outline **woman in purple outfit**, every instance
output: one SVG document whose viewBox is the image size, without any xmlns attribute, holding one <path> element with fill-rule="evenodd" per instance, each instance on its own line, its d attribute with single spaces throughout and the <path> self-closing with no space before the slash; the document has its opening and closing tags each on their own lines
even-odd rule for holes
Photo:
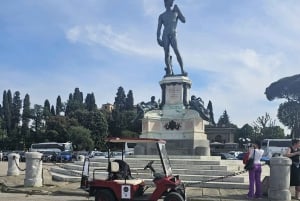
<svg viewBox="0 0 300 201">
<path fill-rule="evenodd" d="M 264 150 L 261 149 L 261 145 L 260 142 L 255 142 L 252 149 L 250 149 L 249 158 L 253 158 L 254 156 L 254 168 L 251 170 L 249 170 L 249 191 L 247 196 L 249 199 L 258 198 L 262 197 L 261 177 L 262 168 L 261 167 L 261 163 L 260 161 L 263 155 L 264 151 Z"/>
</svg>

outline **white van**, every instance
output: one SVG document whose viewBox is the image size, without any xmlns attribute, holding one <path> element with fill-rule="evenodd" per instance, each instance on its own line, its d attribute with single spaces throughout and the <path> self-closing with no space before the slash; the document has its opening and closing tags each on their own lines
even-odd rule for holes
<svg viewBox="0 0 300 201">
<path fill-rule="evenodd" d="M 262 142 L 261 148 L 264 150 L 264 157 L 270 158 L 276 156 L 282 155 L 286 153 L 287 148 L 291 146 L 292 145 L 291 141 L 293 140 L 291 139 L 264 139 Z"/>
</svg>

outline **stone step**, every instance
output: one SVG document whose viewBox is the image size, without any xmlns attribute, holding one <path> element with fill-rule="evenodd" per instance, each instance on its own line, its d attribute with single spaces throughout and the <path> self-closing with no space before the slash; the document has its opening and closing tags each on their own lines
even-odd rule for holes
<svg viewBox="0 0 300 201">
<path fill-rule="evenodd" d="M 76 183 L 74 182 L 79 182 L 81 181 L 81 177 L 75 176 L 65 175 L 53 172 L 51 172 L 52 178 L 52 180 L 56 181 L 67 182 Z M 80 184 L 81 183 L 78 183 L 78 187 Z"/>
<path fill-rule="evenodd" d="M 184 181 L 204 181 L 217 178 L 223 178 L 217 181 L 220 182 L 227 182 L 244 183 L 244 177 L 242 176 L 237 176 L 225 178 L 221 177 L 229 174 L 219 175 L 211 175 L 205 174 L 207 175 L 197 174 L 179 174 L 181 179 Z M 72 176 L 76 176 L 80 177 L 81 175 L 81 171 L 64 169 L 59 167 L 52 167 L 50 172 L 53 172 L 57 174 Z M 132 172 L 132 176 L 138 178 L 149 179 L 153 179 L 153 177 L 149 171 L 147 172 L 140 172 L 138 173 Z M 100 176 L 100 178 L 107 178 L 107 174 L 109 174 L 105 171 L 96 171 L 95 174 Z M 90 170 L 90 176 L 92 179 L 93 175 L 93 171 Z M 178 175 L 175 172 L 174 175 Z"/>
<path fill-rule="evenodd" d="M 248 187 L 248 183 L 227 182 L 223 181 L 224 182 L 206 182 L 204 183 L 196 181 L 192 181 L 182 180 L 182 181 L 186 186 L 191 187 L 211 188 L 231 189 L 247 189 Z M 56 181 L 69 182 L 75 183 L 78 182 L 78 186 L 80 185 L 81 177 L 72 176 L 66 175 L 61 174 L 52 172 L 52 179 Z M 154 185 L 152 181 L 152 179 L 144 179 L 146 185 Z"/>
<path fill-rule="evenodd" d="M 236 164 L 240 164 L 241 162 L 242 161 L 236 160 L 231 160 L 228 162 L 223 162 L 220 160 L 214 160 L 208 161 L 210 160 L 205 161 L 201 160 L 178 160 L 172 159 L 174 160 L 170 160 L 171 165 L 193 165 L 220 165 L 221 163 L 228 164 L 232 164 L 230 165 Z M 131 158 L 126 158 L 125 161 L 129 164 L 140 164 L 140 165 L 144 164 L 146 165 L 149 161 L 153 160 L 155 165 L 155 163 L 160 163 L 160 159 L 159 158 L 153 159 L 149 159 Z M 106 163 L 107 164 L 108 159 L 96 159 L 90 158 L 90 162 Z M 80 163 L 79 161 L 75 161 L 75 163 Z M 112 160 L 114 160 L 113 158 Z"/>
<path fill-rule="evenodd" d="M 194 165 L 194 166 L 183 164 L 179 164 L 181 165 L 172 165 L 172 169 L 179 169 L 202 170 L 216 170 L 221 171 L 234 170 L 239 168 L 235 167 L 231 168 L 231 167 L 224 165 Z M 72 168 L 79 169 L 77 168 L 81 169 L 83 165 L 83 162 L 79 162 L 75 163 L 70 163 L 64 164 L 62 165 L 66 168 L 74 169 Z M 97 168 L 107 168 L 107 163 L 104 163 L 90 162 L 90 167 Z M 131 170 L 132 169 L 143 169 L 145 165 L 143 164 L 129 164 Z M 161 165 L 157 165 L 153 164 L 154 169 L 156 166 L 157 168 Z"/>
<path fill-rule="evenodd" d="M 190 158 L 188 157 L 183 159 L 174 158 L 170 158 L 170 162 L 173 170 L 173 175 L 179 175 L 181 180 L 189 185 L 211 188 L 248 188 L 248 173 L 226 178 L 222 177 L 233 174 L 243 169 L 242 161 L 238 160 L 220 160 L 220 157 L 200 157 Z M 153 185 L 153 178 L 150 170 L 142 170 L 149 161 L 154 160 L 153 166 L 156 172 L 163 172 L 160 160 L 157 156 L 140 156 L 133 158 L 126 158 L 125 161 L 129 164 L 133 178 L 142 178 L 149 185 Z M 59 167 L 53 167 L 51 170 L 53 180 L 59 181 L 80 182 L 83 164 L 81 161 L 75 161 L 72 163 L 58 164 Z M 97 169 L 95 173 L 96 178 L 107 179 L 107 167 L 108 159 L 96 159 L 90 158 L 90 178 L 92 178 L 94 170 Z M 221 178 L 220 180 L 216 180 L 209 182 L 199 182 L 210 180 L 217 178 Z"/>
<path fill-rule="evenodd" d="M 223 170 L 226 169 L 226 166 L 214 166 L 217 167 L 224 167 L 222 168 L 212 168 L 210 165 L 210 167 L 203 170 L 203 168 L 196 168 L 198 167 L 187 169 L 180 169 L 172 168 L 173 174 L 186 175 L 184 174 L 201 175 L 214 175 L 223 176 L 231 174 L 235 173 L 232 171 Z M 72 164 L 68 163 L 70 164 L 65 164 L 61 166 L 65 169 L 67 169 L 81 171 L 83 167 L 79 165 Z M 144 170 L 143 168 L 132 167 L 130 168 L 132 173 L 132 174 L 136 174 L 137 171 L 139 173 L 144 172 L 148 172 L 148 170 Z M 92 171 L 95 169 L 97 169 L 106 170 L 107 168 L 103 166 L 101 167 L 97 167 L 93 166 L 95 167 L 90 167 L 90 171 Z M 161 168 L 156 168 L 154 167 L 155 170 L 159 170 Z"/>
<path fill-rule="evenodd" d="M 243 165 L 241 161 L 237 161 L 239 162 L 236 162 L 228 164 L 222 164 L 221 166 L 219 162 L 219 164 L 214 162 L 213 164 L 208 164 L 204 162 L 201 162 L 204 164 L 189 164 L 185 163 L 177 164 L 171 164 L 173 170 L 174 169 L 187 169 L 208 170 L 222 170 L 227 171 L 225 170 L 233 171 L 237 171 L 242 169 L 243 167 Z M 148 162 L 145 161 L 145 163 L 138 161 L 134 163 L 133 163 L 130 161 L 126 161 L 131 168 L 133 167 L 136 168 L 144 168 L 144 167 Z M 107 160 L 106 162 L 100 161 L 102 162 L 91 161 L 90 163 L 90 167 L 107 167 Z M 76 161 L 75 160 L 74 164 L 70 163 L 64 165 L 71 165 L 71 166 L 75 164 L 76 165 L 82 166 L 84 162 Z M 154 167 L 158 168 L 161 167 L 160 162 L 154 162 L 153 167 L 156 168 Z"/>
</svg>

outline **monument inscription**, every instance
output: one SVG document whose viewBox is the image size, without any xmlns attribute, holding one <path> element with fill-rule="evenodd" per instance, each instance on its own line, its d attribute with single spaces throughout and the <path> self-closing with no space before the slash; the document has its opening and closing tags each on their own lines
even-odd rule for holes
<svg viewBox="0 0 300 201">
<path fill-rule="evenodd" d="M 178 104 L 182 102 L 182 87 L 179 85 L 168 85 L 166 89 L 167 90 L 166 97 L 166 103 L 169 104 Z"/>
</svg>

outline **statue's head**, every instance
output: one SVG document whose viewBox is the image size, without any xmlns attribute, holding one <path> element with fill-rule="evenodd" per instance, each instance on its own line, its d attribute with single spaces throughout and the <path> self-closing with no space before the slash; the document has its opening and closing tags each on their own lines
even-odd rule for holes
<svg viewBox="0 0 300 201">
<path fill-rule="evenodd" d="M 173 4 L 174 0 L 164 0 L 165 7 L 171 7 Z"/>
<path fill-rule="evenodd" d="M 151 101 L 155 101 L 155 96 L 151 96 Z"/>
</svg>

